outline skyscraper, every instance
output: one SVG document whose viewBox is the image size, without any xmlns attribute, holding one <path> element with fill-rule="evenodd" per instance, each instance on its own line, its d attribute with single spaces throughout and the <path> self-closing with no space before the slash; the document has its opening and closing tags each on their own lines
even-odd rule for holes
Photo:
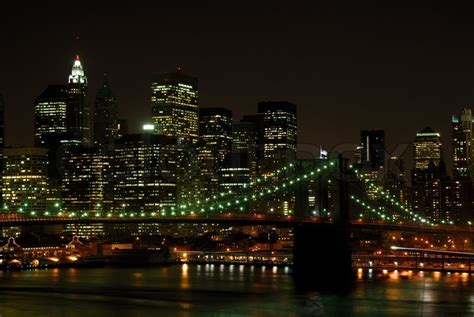
<svg viewBox="0 0 474 317">
<path fill-rule="evenodd" d="M 109 210 L 112 199 L 112 192 L 111 188 L 112 178 L 110 157 L 98 148 L 71 145 L 66 147 L 65 158 L 64 175 L 62 181 L 63 185 L 62 200 L 63 204 L 61 207 L 70 212 L 84 211 L 85 212 L 100 212 Z"/>
<path fill-rule="evenodd" d="M 117 100 L 110 87 L 107 75 L 104 75 L 104 80 L 96 96 L 95 100 L 93 133 L 94 141 L 94 145 L 99 145 L 112 144 L 115 139 L 117 138 L 118 134 L 117 107 Z"/>
<path fill-rule="evenodd" d="M 297 135 L 297 120 L 296 105 L 285 101 L 278 102 L 272 101 L 267 101 L 258 103 L 258 114 L 262 117 L 263 123 L 263 157 L 260 174 L 264 174 L 288 163 L 288 162 L 296 159 Z M 263 211 L 280 214 L 291 214 L 294 209 L 295 198 L 294 191 L 286 190 L 279 194 L 270 197 L 257 207 Z M 280 182 L 287 178 L 292 171 L 288 170 L 288 174 L 282 173 L 272 178 L 273 181 Z"/>
<path fill-rule="evenodd" d="M 133 212 L 158 212 L 163 208 L 176 207 L 177 197 L 177 143 L 175 138 L 157 135 L 150 133 L 145 133 L 141 134 L 132 134 L 126 135 L 116 141 L 114 152 L 114 164 L 113 168 L 114 178 L 114 210 L 118 212 L 126 211 Z"/>
<path fill-rule="evenodd" d="M 91 120 L 89 106 L 87 100 L 88 82 L 81 63 L 79 55 L 77 55 L 73 65 L 71 73 L 69 76 L 67 90 L 66 129 L 69 135 L 68 137 L 72 140 L 79 142 L 86 146 L 90 146 L 90 132 Z"/>
<path fill-rule="evenodd" d="M 155 132 L 158 134 L 177 138 L 178 142 L 184 142 L 195 145 L 198 140 L 198 83 L 197 78 L 191 77 L 178 72 L 172 72 L 170 73 L 159 73 L 153 75 L 151 86 L 152 93 L 151 97 L 152 115 L 152 119 L 155 126 Z"/>
<path fill-rule="evenodd" d="M 384 130 L 361 130 L 361 150 L 360 156 L 362 167 L 363 168 L 375 169 L 384 167 L 385 161 L 385 134 Z"/>
<path fill-rule="evenodd" d="M 414 143 L 414 153 L 415 169 L 427 169 L 430 162 L 433 162 L 437 167 L 442 159 L 442 143 L 440 134 L 432 129 L 428 127 L 417 133 Z"/>
<path fill-rule="evenodd" d="M 5 102 L 2 94 L 0 94 L 0 148 L 4 148 L 5 146 Z"/>
<path fill-rule="evenodd" d="M 440 134 L 428 127 L 416 134 L 414 145 L 414 168 L 411 175 L 411 201 L 416 212 L 420 213 L 432 221 L 437 222 L 457 222 L 459 218 L 452 206 L 452 196 L 453 184 L 450 178 L 447 174 L 446 167 L 442 157 L 442 143 Z"/>
<path fill-rule="evenodd" d="M 472 130 L 474 120 L 470 109 L 464 108 L 460 115 L 452 115 L 453 159 L 453 199 L 454 207 L 460 218 L 466 221 L 472 219 L 472 211 L 474 206 L 473 197 L 474 199 L 472 182 L 474 178 L 474 146 L 473 139 L 474 135 Z"/>
<path fill-rule="evenodd" d="M 454 223 L 458 221 L 457 215 L 453 212 L 452 199 L 452 183 L 450 178 L 447 174 L 445 162 L 441 161 L 437 167 L 432 160 L 426 169 L 412 169 L 412 201 L 414 211 L 423 215 L 428 219 L 437 223 Z"/>
<path fill-rule="evenodd" d="M 1 93 L 0 96 L 0 180 L 2 177 L 4 169 L 3 156 L 3 150 L 5 146 L 5 102 Z M 2 192 L 1 187 L 2 189 L 2 184 L 0 181 L 0 205 L 4 204 L 3 203 L 1 194 Z"/>
<path fill-rule="evenodd" d="M 47 154 L 45 149 L 41 148 L 9 148 L 4 150 L 4 162 L 3 185 L 2 189 L 4 208 L 10 211 L 34 213 L 39 211 L 42 212 L 46 210 L 46 206 L 48 193 L 47 174 Z"/>
<path fill-rule="evenodd" d="M 217 193 L 219 189 L 219 170 L 225 167 L 229 167 L 230 158 L 232 146 L 232 111 L 222 108 L 201 108 L 199 111 L 199 139 L 198 154 L 200 177 L 200 193 L 202 197 L 208 197 Z"/>
<path fill-rule="evenodd" d="M 263 118 L 263 123 L 264 133 L 263 137 L 264 149 L 264 163 L 267 169 L 283 164 L 288 161 L 296 158 L 297 136 L 297 118 L 296 105 L 285 101 L 280 102 L 270 101 L 258 103 L 258 112 Z"/>
<path fill-rule="evenodd" d="M 185 75 L 177 71 L 177 72 L 153 74 L 151 86 L 152 92 L 151 98 L 152 114 L 152 119 L 155 129 L 155 134 L 171 137 L 176 139 L 178 148 L 177 171 L 177 193 L 178 205 L 191 201 L 199 193 L 198 174 L 199 176 L 196 144 L 198 143 L 199 127 L 198 94 L 198 82 L 197 78 Z"/>
<path fill-rule="evenodd" d="M 257 178 L 258 172 L 258 164 L 259 160 L 258 151 L 259 142 L 258 133 L 259 133 L 257 125 L 255 122 L 240 120 L 242 121 L 233 123 L 232 130 L 232 139 L 233 145 L 232 152 L 242 153 L 245 157 L 246 166 L 249 170 L 250 179 L 253 181 Z"/>
<path fill-rule="evenodd" d="M 34 105 L 35 127 L 35 146 L 40 147 L 49 147 L 48 144 L 54 139 L 62 137 L 65 137 L 67 130 L 66 124 L 67 106 L 67 96 L 68 90 L 66 86 L 62 85 L 49 85 L 40 95 L 35 101 Z"/>
</svg>

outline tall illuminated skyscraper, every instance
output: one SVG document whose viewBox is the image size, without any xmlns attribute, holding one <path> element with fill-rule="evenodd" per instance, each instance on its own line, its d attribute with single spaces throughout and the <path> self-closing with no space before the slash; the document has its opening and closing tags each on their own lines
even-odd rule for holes
<svg viewBox="0 0 474 317">
<path fill-rule="evenodd" d="M 263 137 L 264 149 L 263 154 L 266 167 L 269 168 L 283 164 L 288 161 L 296 158 L 297 136 L 297 118 L 296 105 L 285 101 L 281 102 L 268 101 L 258 103 L 258 112 L 263 118 L 263 126 L 264 130 Z"/>
<path fill-rule="evenodd" d="M 198 108 L 198 79 L 178 72 L 172 72 L 170 73 L 159 73 L 153 75 L 151 86 L 152 93 L 151 97 L 152 115 L 152 119 L 155 126 L 155 130 L 156 134 L 178 138 L 178 142 L 185 142 L 191 144 L 196 144 L 198 140 L 198 133 L 199 129 L 198 120 L 199 115 Z"/>
<path fill-rule="evenodd" d="M 452 115 L 453 159 L 453 201 L 455 209 L 462 219 L 466 221 L 471 220 L 474 207 L 474 192 L 472 182 L 474 178 L 474 140 L 473 127 L 474 119 L 470 109 L 464 108 L 460 115 Z"/>
<path fill-rule="evenodd" d="M 200 192 L 203 197 L 208 197 L 217 193 L 219 189 L 219 170 L 229 166 L 232 146 L 232 111 L 222 108 L 201 108 L 199 111 L 199 136 L 200 140 L 198 148 L 198 154 L 201 188 Z"/>
<path fill-rule="evenodd" d="M 70 139 L 80 143 L 86 146 L 90 146 L 91 138 L 90 132 L 91 120 L 89 106 L 87 101 L 88 81 L 82 66 L 79 55 L 77 55 L 73 65 L 71 73 L 68 79 L 67 103 L 66 128 L 69 135 Z"/>
<path fill-rule="evenodd" d="M 151 98 L 152 114 L 152 119 L 155 129 L 156 134 L 176 138 L 178 149 L 177 172 L 177 192 L 178 205 L 189 202 L 197 196 L 199 192 L 198 176 L 199 176 L 197 153 L 196 146 L 199 138 L 198 83 L 197 78 L 185 75 L 177 71 L 177 72 L 153 74 L 151 86 L 152 92 Z"/>
<path fill-rule="evenodd" d="M 442 143 L 440 134 L 432 129 L 428 127 L 417 133 L 414 143 L 414 153 L 415 169 L 427 169 L 430 162 L 433 162 L 437 167 L 442 159 Z"/>
<path fill-rule="evenodd" d="M 452 115 L 453 155 L 453 173 L 455 178 L 474 177 L 474 166 L 473 130 L 472 130 L 474 121 L 471 110 L 466 108 L 462 110 L 461 115 Z"/>
<path fill-rule="evenodd" d="M 362 168 L 369 168 L 371 169 L 384 167 L 385 163 L 385 134 L 384 130 L 361 130 L 361 141 L 360 156 Z"/>
<path fill-rule="evenodd" d="M 114 140 L 118 137 L 119 132 L 118 131 L 117 110 L 117 100 L 110 87 L 108 80 L 107 75 L 104 75 L 104 79 L 95 99 L 93 134 L 94 140 L 94 145 L 99 145 L 112 144 Z"/>
<path fill-rule="evenodd" d="M 0 94 L 0 148 L 4 148 L 5 144 L 5 102 L 2 94 Z"/>
<path fill-rule="evenodd" d="M 365 185 L 367 194 L 369 199 L 375 200 L 379 198 L 379 195 L 372 185 L 377 183 L 380 185 L 385 171 L 384 167 L 386 162 L 385 151 L 385 134 L 384 130 L 370 129 L 372 130 L 362 130 L 360 134 L 360 145 L 358 148 L 358 156 L 361 172 L 368 181 Z"/>
<path fill-rule="evenodd" d="M 67 96 L 68 90 L 66 86 L 62 85 L 49 85 L 35 101 L 34 105 L 35 127 L 34 135 L 35 141 L 35 146 L 40 147 L 49 147 L 48 145 L 54 138 L 65 137 L 67 131 L 66 122 Z"/>
<path fill-rule="evenodd" d="M 263 153 L 262 166 L 260 170 L 260 174 L 264 174 L 277 168 L 287 164 L 291 161 L 296 159 L 297 137 L 297 118 L 296 105 L 285 101 L 267 101 L 258 103 L 258 114 L 262 117 L 263 123 Z M 286 190 L 281 193 L 268 198 L 265 202 L 262 202 L 258 208 L 269 213 L 284 214 L 292 214 L 294 210 L 296 198 L 293 191 Z M 289 174 L 282 173 L 273 177 L 273 181 L 277 182 L 281 182 L 289 176 Z M 286 173 L 292 173 L 289 169 Z"/>
</svg>

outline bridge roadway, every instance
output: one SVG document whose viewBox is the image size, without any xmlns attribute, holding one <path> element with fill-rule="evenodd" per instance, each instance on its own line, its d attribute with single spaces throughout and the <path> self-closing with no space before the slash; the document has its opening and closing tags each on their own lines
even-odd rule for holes
<svg viewBox="0 0 474 317">
<path fill-rule="evenodd" d="M 293 227 L 299 224 L 322 224 L 320 225 L 334 224 L 334 219 L 325 217 L 319 217 L 311 216 L 305 217 L 283 216 L 276 216 L 260 214 L 247 214 L 249 215 L 225 213 L 227 214 L 208 214 L 204 216 L 195 215 L 185 216 L 171 216 L 165 217 L 161 216 L 151 217 L 52 217 L 23 217 L 7 215 L 0 215 L 0 227 L 38 225 L 71 224 L 83 224 L 104 223 L 102 224 L 145 223 L 169 224 L 178 223 L 203 224 L 215 223 L 213 224 L 239 225 L 270 225 L 280 227 Z M 396 231 L 437 234 L 474 234 L 474 229 L 470 226 L 435 226 L 411 224 L 375 222 L 371 223 L 365 222 L 358 220 L 350 223 L 352 229 L 359 230 L 382 231 Z"/>
</svg>

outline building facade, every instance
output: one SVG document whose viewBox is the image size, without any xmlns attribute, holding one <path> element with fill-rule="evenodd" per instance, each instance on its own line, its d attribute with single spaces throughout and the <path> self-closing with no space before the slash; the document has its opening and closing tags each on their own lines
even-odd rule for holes
<svg viewBox="0 0 474 317">
<path fill-rule="evenodd" d="M 414 143 L 414 154 L 415 168 L 423 170 L 428 168 L 430 162 L 433 162 L 437 167 L 442 159 L 442 142 L 440 133 L 439 133 L 428 127 L 417 133 Z"/>
<path fill-rule="evenodd" d="M 99 146 L 108 145 L 112 144 L 119 134 L 119 124 L 117 117 L 118 110 L 116 97 L 113 93 L 109 83 L 107 75 L 104 75 L 103 82 L 96 96 L 94 108 L 93 133 L 94 145 Z"/>
<path fill-rule="evenodd" d="M 215 195 L 219 190 L 219 172 L 221 168 L 229 167 L 232 144 L 232 111 L 222 108 L 201 108 L 199 111 L 199 133 L 198 158 L 199 162 L 200 194 L 201 197 L 207 197 Z"/>
<path fill-rule="evenodd" d="M 176 138 L 157 135 L 149 133 L 126 135 L 116 141 L 114 152 L 113 183 L 114 191 L 114 212 L 159 212 L 167 208 L 176 207 L 177 201 L 177 160 L 178 154 Z"/>
<path fill-rule="evenodd" d="M 91 119 L 89 105 L 87 100 L 88 92 L 88 81 L 82 66 L 79 55 L 77 55 L 73 65 L 71 73 L 68 78 L 67 95 L 67 104 L 66 125 L 68 136 L 71 140 L 77 141 L 86 146 L 90 146 L 91 142 Z"/>
<path fill-rule="evenodd" d="M 66 122 L 67 108 L 67 98 L 68 90 L 66 85 L 49 85 L 34 102 L 34 115 L 35 125 L 34 130 L 35 146 L 48 148 L 51 141 L 59 136 L 65 137 L 67 130 Z"/>
<path fill-rule="evenodd" d="M 41 148 L 8 148 L 4 150 L 4 172 L 2 178 L 3 183 L 2 192 L 4 209 L 14 212 L 33 214 L 46 211 L 48 192 L 47 163 L 47 154 L 45 149 Z"/>
<path fill-rule="evenodd" d="M 102 212 L 110 210 L 112 199 L 112 190 L 111 186 L 112 182 L 111 164 L 110 157 L 100 149 L 96 147 L 87 147 L 80 145 L 71 145 L 66 147 L 65 156 L 65 172 L 62 181 L 62 192 L 60 204 L 60 208 L 70 213 L 77 212 Z"/>
</svg>

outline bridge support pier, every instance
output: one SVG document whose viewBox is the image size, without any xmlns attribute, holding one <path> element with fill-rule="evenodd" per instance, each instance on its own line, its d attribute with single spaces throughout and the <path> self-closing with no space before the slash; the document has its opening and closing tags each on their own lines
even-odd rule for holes
<svg viewBox="0 0 474 317">
<path fill-rule="evenodd" d="M 300 224 L 295 227 L 294 236 L 294 268 L 293 270 L 296 286 L 301 289 L 322 289 L 329 290 L 332 288 L 342 291 L 341 287 L 348 286 L 352 283 L 355 275 L 352 267 L 349 226 L 344 224 Z"/>
</svg>

